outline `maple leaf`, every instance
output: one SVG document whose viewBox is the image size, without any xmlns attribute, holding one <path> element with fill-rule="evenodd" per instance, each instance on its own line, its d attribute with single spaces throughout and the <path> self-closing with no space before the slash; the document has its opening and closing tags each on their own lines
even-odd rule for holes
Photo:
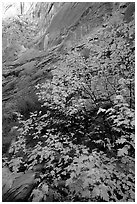
<svg viewBox="0 0 137 204">
<path fill-rule="evenodd" d="M 81 192 L 82 197 L 86 198 L 90 198 L 91 196 L 90 190 L 86 189 L 85 190 Z"/>
<path fill-rule="evenodd" d="M 100 197 L 104 198 L 103 199 L 103 200 L 108 201 L 109 201 L 109 197 L 108 193 L 107 189 L 108 191 L 108 187 L 103 184 L 99 186 L 100 188 Z"/>
<path fill-rule="evenodd" d="M 118 156 L 128 155 L 128 152 L 127 147 L 124 146 L 122 149 L 118 149 Z"/>
<path fill-rule="evenodd" d="M 121 139 L 117 139 L 116 142 L 117 143 L 122 144 L 127 141 L 126 140 L 125 138 L 119 138 Z"/>
<path fill-rule="evenodd" d="M 94 197 L 98 197 L 100 194 L 100 190 L 99 186 L 95 186 L 92 192 L 92 195 L 93 199 Z"/>
</svg>

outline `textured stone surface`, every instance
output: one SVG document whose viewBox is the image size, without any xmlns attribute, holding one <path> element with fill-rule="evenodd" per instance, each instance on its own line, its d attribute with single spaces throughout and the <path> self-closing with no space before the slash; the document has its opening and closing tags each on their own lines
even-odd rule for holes
<svg viewBox="0 0 137 204">
<path fill-rule="evenodd" d="M 27 201 L 28 197 L 30 196 L 31 192 L 33 189 L 35 185 L 35 173 L 33 171 L 29 171 L 25 173 L 26 174 L 20 173 L 14 174 L 9 171 L 8 168 L 3 168 L 3 175 L 2 173 L 3 180 L 2 197 L 2 201 L 5 202 L 16 202 Z M 8 176 L 6 177 L 10 179 L 7 179 L 5 178 L 6 174 Z M 4 173 L 5 172 L 7 173 Z"/>
<path fill-rule="evenodd" d="M 54 17 L 48 29 L 47 28 L 47 33 L 49 33 L 49 46 L 57 44 L 57 41 L 63 33 L 66 35 L 72 31 L 76 33 L 75 41 L 80 39 L 85 35 L 89 33 L 94 28 L 102 24 L 103 22 L 103 17 L 107 14 L 109 15 L 112 11 L 113 7 L 113 3 L 108 2 L 104 3 L 86 2 L 81 3 L 79 2 L 74 2 L 69 3 L 65 3 L 62 8 Z"/>
</svg>

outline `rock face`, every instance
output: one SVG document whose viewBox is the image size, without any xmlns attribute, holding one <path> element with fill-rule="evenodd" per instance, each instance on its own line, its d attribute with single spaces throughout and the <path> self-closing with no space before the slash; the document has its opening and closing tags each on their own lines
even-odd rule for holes
<svg viewBox="0 0 137 204">
<path fill-rule="evenodd" d="M 53 53 L 55 54 L 51 53 L 39 52 L 38 50 L 33 53 L 28 51 L 28 55 L 25 54 L 19 58 L 10 65 L 5 65 L 5 67 L 3 67 L 3 82 L 2 86 L 3 116 L 3 152 L 5 153 L 8 148 L 10 143 L 11 143 L 12 138 L 10 138 L 10 131 L 13 126 L 16 125 L 16 118 L 14 112 L 18 111 L 26 117 L 28 117 L 29 112 L 32 112 L 36 110 L 40 110 L 41 104 L 38 100 L 37 96 L 35 95 L 36 91 L 35 85 L 39 82 L 45 80 L 43 81 L 48 80 L 52 78 L 51 70 L 49 68 L 48 64 L 51 63 L 59 58 L 55 52 Z"/>
<path fill-rule="evenodd" d="M 87 48 L 83 48 L 81 52 L 81 55 L 85 60 L 89 58 L 90 50 Z"/>
<path fill-rule="evenodd" d="M 65 2 L 53 18 L 49 26 L 44 35 L 44 38 L 39 42 L 40 46 L 44 48 L 44 42 L 46 41 L 46 46 L 50 47 L 55 46 L 62 43 L 66 45 L 71 44 L 73 46 L 74 42 L 78 41 L 84 36 L 91 32 L 96 28 L 101 25 L 106 21 L 107 17 L 110 17 L 118 8 L 123 15 L 124 21 L 129 22 L 131 19 L 135 11 L 135 5 L 132 1 L 132 3 L 126 2 L 128 3 L 106 2 Z M 47 41 L 47 35 L 48 37 L 48 44 Z M 45 37 L 45 41 L 44 40 Z"/>
<path fill-rule="evenodd" d="M 8 167 L 3 167 L 2 170 L 2 201 L 5 202 L 21 202 L 25 201 L 27 202 L 30 195 L 32 191 L 37 184 L 36 179 L 39 173 L 44 167 L 44 165 L 43 164 L 39 164 L 35 166 L 34 165 L 33 170 L 29 170 L 24 173 L 23 172 L 17 173 L 12 173 L 9 169 Z"/>
<path fill-rule="evenodd" d="M 35 181 L 35 173 L 32 171 L 26 172 L 25 174 L 21 173 L 17 173 L 16 175 L 11 173 L 7 167 L 3 168 L 3 174 L 2 193 L 2 201 L 5 202 L 18 202 L 27 201 L 27 200 L 36 184 Z"/>
<path fill-rule="evenodd" d="M 109 3 L 102 3 L 86 2 L 80 3 L 82 2 L 72 2 L 70 3 L 65 3 L 61 9 L 54 17 L 46 33 L 50 34 L 49 35 L 49 46 L 53 46 L 61 43 L 61 42 L 70 40 L 71 41 L 76 41 L 80 39 L 85 35 L 92 31 L 95 27 L 99 26 L 103 23 L 104 19 L 102 18 L 106 15 L 110 15 L 112 13 L 113 7 L 113 3 L 107 2 Z"/>
</svg>

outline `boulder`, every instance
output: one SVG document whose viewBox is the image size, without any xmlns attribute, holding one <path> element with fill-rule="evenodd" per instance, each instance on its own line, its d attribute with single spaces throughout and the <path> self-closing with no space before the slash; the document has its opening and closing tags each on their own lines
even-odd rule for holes
<svg viewBox="0 0 137 204">
<path fill-rule="evenodd" d="M 28 199 L 32 191 L 36 184 L 35 177 L 35 172 L 33 171 L 29 171 L 24 174 L 25 173 L 18 173 L 14 174 L 9 171 L 8 168 L 4 167 L 3 169 L 3 173 L 2 178 L 3 178 L 2 191 L 2 201 L 5 202 L 17 202 L 28 201 Z M 7 178 L 6 176 L 7 174 Z"/>
</svg>

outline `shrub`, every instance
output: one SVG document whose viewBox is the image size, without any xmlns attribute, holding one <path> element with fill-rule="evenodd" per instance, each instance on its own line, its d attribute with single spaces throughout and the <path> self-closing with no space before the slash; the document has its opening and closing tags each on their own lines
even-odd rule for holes
<svg viewBox="0 0 137 204">
<path fill-rule="evenodd" d="M 26 120 L 19 114 L 17 114 L 20 125 L 18 140 L 11 146 L 15 150 L 11 155 L 11 159 L 6 161 L 13 172 L 19 172 L 22 166 L 25 166 L 26 170 L 33 169 L 38 164 L 42 164 L 43 168 L 38 177 L 39 184 L 33 191 L 30 198 L 31 201 L 90 201 L 94 202 L 97 201 L 118 202 L 135 201 L 135 189 L 134 154 L 135 150 L 134 145 L 134 119 L 134 98 L 133 94 L 134 90 L 134 47 L 133 43 L 134 25 L 133 21 L 128 24 L 124 24 L 123 21 L 118 18 L 108 22 L 107 29 L 100 31 L 96 34 L 99 40 L 99 44 L 94 44 L 93 50 L 94 52 L 94 58 L 89 57 L 87 62 L 79 56 L 77 52 L 69 53 L 56 63 L 57 69 L 52 72 L 53 76 L 52 80 L 47 81 L 44 83 L 37 85 L 39 101 L 43 103 L 41 110 L 30 113 L 30 117 Z"/>
</svg>

